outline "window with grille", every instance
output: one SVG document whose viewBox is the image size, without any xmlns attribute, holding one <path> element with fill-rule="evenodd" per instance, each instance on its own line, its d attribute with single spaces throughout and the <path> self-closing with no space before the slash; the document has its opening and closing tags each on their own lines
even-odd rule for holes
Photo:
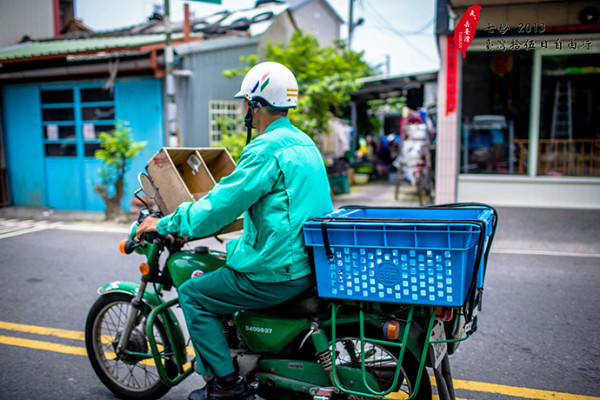
<svg viewBox="0 0 600 400">
<path fill-rule="evenodd" d="M 242 132 L 243 128 L 242 107 L 242 103 L 239 101 L 215 100 L 211 100 L 209 103 L 209 131 L 210 145 L 220 141 L 222 133 L 232 134 Z"/>
<path fill-rule="evenodd" d="M 105 90 L 100 87 L 67 87 L 63 88 L 44 88 L 40 89 L 43 133 L 42 131 L 45 149 L 45 155 L 49 157 L 75 157 L 83 155 L 85 157 L 94 157 L 96 150 L 100 148 L 99 136 L 100 132 L 113 132 L 115 124 L 115 109 L 113 93 Z"/>
</svg>

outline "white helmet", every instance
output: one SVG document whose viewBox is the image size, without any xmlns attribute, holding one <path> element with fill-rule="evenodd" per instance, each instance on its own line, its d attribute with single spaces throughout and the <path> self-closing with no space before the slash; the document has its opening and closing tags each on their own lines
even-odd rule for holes
<svg viewBox="0 0 600 400">
<path fill-rule="evenodd" d="M 238 98 L 245 98 L 249 100 L 262 100 L 271 106 L 280 109 L 296 108 L 298 96 L 298 87 L 296 79 L 294 75 L 288 68 L 281 64 L 276 62 L 263 62 L 253 67 L 245 76 L 239 92 L 233 97 Z"/>
</svg>

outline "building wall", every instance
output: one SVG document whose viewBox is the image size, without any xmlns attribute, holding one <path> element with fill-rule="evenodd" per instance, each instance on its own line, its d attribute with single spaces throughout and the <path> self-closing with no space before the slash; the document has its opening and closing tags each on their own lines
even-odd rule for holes
<svg viewBox="0 0 600 400">
<path fill-rule="evenodd" d="M 580 1 L 535 4 L 531 3 L 516 6 L 508 4 L 487 6 L 485 0 L 477 3 L 482 7 L 478 30 L 486 28 L 489 24 L 496 27 L 506 22 L 511 28 L 511 35 L 506 34 L 506 40 L 509 44 L 514 37 L 523 42 L 530 39 L 537 43 L 535 50 L 528 50 L 533 57 L 533 63 L 524 74 L 531 79 L 531 99 L 522 99 L 532 105 L 526 117 L 529 121 L 529 149 L 526 175 L 488 174 L 459 174 L 451 160 L 452 156 L 459 160 L 460 122 L 463 116 L 461 108 L 463 96 L 471 96 L 485 103 L 489 98 L 479 86 L 476 93 L 468 92 L 460 93 L 463 88 L 461 63 L 462 55 L 458 55 L 457 108 L 454 113 L 445 114 L 445 104 L 447 88 L 445 63 L 447 59 L 446 36 L 440 36 L 440 59 L 442 65 L 439 74 L 438 113 L 437 192 L 437 202 L 459 201 L 464 202 L 478 201 L 500 206 L 516 206 L 582 208 L 600 208 L 600 177 L 594 176 L 587 177 L 547 176 L 538 175 L 536 171 L 538 142 L 540 135 L 541 69 L 542 57 L 546 55 L 593 54 L 599 51 L 600 35 L 596 34 L 554 30 L 550 35 L 551 27 L 543 36 L 533 31 L 528 35 L 523 32 L 517 33 L 518 24 L 543 24 L 548 27 L 569 25 L 580 26 L 579 13 L 585 7 L 591 5 L 598 7 L 598 2 Z M 475 52 L 489 51 L 486 44 L 487 37 L 476 37 L 466 54 L 466 63 Z M 566 45 L 572 38 L 579 43 L 584 39 L 591 41 L 590 50 L 578 48 L 577 50 L 567 49 Z M 459 2 L 466 7 L 455 9 L 457 23 L 466 10 L 467 2 Z M 565 50 L 553 49 L 556 39 L 564 40 Z M 552 45 L 547 48 L 540 48 L 540 41 L 546 41 Z M 457 171 L 453 176 L 443 172 L 449 170 Z M 506 51 L 518 51 L 507 47 Z M 499 38 L 495 35 L 493 43 Z"/>
<path fill-rule="evenodd" d="M 311 1 L 304 4 L 293 11 L 293 17 L 298 27 L 313 35 L 318 38 L 321 46 L 327 46 L 332 45 L 334 40 L 339 40 L 340 36 L 340 22 L 337 16 L 333 15 L 330 9 L 325 6 L 321 1 Z"/>
<path fill-rule="evenodd" d="M 97 139 L 86 137 L 85 125 L 112 125 L 118 122 L 128 122 L 134 142 L 146 141 L 146 147 L 131 164 L 131 168 L 126 175 L 126 190 L 122 205 L 126 210 L 137 186 L 137 174 L 143 170 L 152 154 L 162 147 L 162 106 L 160 80 L 140 78 L 117 80 L 114 91 L 114 119 L 93 118 L 81 114 L 86 107 L 98 107 L 98 102 L 81 103 L 79 88 L 102 87 L 103 81 L 78 81 L 8 85 L 2 88 L 4 125 L 3 129 L 12 204 L 19 206 L 48 207 L 59 209 L 101 211 L 105 208 L 104 200 L 93 190 L 100 181 L 98 171 L 102 163 L 91 154 L 85 155 L 84 145 L 99 143 Z M 73 100 L 66 103 L 43 104 L 41 94 L 45 90 L 74 90 Z M 43 111 L 49 109 L 74 109 L 74 118 L 63 121 L 44 120 Z M 74 126 L 73 134 L 66 137 L 49 138 L 49 124 Z M 77 146 L 77 150 L 73 155 L 47 155 L 47 145 L 64 147 L 71 145 Z"/>
<path fill-rule="evenodd" d="M 538 177 L 534 178 L 514 176 L 494 176 L 461 175 L 458 179 L 458 189 L 457 202 L 481 202 L 495 206 L 522 207 L 562 208 L 585 209 L 600 209 L 600 180 L 592 178 L 573 177 L 569 178 L 557 177 Z"/>
<path fill-rule="evenodd" d="M 0 3 L 0 47 L 17 44 L 25 34 L 33 38 L 48 38 L 54 36 L 54 0 L 2 0 Z"/>
<path fill-rule="evenodd" d="M 261 40 L 257 50 L 258 50 L 258 54 L 263 54 L 267 43 L 271 42 L 274 46 L 280 44 L 284 45 L 288 44 L 294 31 L 298 30 L 296 25 L 288 10 L 275 18 L 267 31 L 261 36 Z"/>
<path fill-rule="evenodd" d="M 458 171 L 458 151 L 456 145 L 458 141 L 458 125 L 457 112 L 446 114 L 447 95 L 446 95 L 448 63 L 446 57 L 440 55 L 440 70 L 438 76 L 438 101 L 437 105 L 438 109 L 438 113 L 436 133 L 436 169 L 435 173 L 436 185 L 436 203 L 440 204 L 447 203 L 453 203 L 456 199 L 456 178 Z M 447 54 L 447 40 L 445 36 L 440 36 L 438 44 L 441 55 Z"/>
<path fill-rule="evenodd" d="M 237 38 L 229 38 L 225 39 L 216 39 L 191 46 L 177 46 L 177 53 L 183 56 L 182 69 L 193 71 L 190 78 L 178 77 L 177 88 L 178 119 L 183 147 L 209 147 L 209 100 L 233 100 L 233 97 L 239 90 L 243 77 L 227 78 L 223 76 L 223 71 L 227 69 L 241 68 L 246 65 L 240 61 L 240 57 L 257 53 L 259 39 Z"/>
</svg>

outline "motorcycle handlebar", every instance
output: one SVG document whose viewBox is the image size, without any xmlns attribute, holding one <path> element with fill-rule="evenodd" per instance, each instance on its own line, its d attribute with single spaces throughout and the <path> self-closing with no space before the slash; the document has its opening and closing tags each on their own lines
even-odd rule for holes
<svg viewBox="0 0 600 400">
<path fill-rule="evenodd" d="M 155 243 L 161 245 L 161 249 L 164 245 L 169 248 L 178 246 L 183 244 L 179 238 L 172 234 L 162 235 L 155 231 L 153 232 L 148 232 L 143 234 L 141 239 L 134 238 L 121 241 L 120 246 L 120 250 L 122 254 L 131 254 L 137 247 L 143 247 L 145 243 Z M 146 208 L 140 209 L 137 221 L 137 226 L 143 222 L 146 218 L 151 217 L 159 218 L 162 217 L 162 213 Z"/>
</svg>

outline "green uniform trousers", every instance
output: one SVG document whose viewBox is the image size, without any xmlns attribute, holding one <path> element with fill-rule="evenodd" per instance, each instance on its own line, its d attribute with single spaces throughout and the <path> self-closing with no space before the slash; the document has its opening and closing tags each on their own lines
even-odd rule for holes
<svg viewBox="0 0 600 400">
<path fill-rule="evenodd" d="M 307 276 L 291 281 L 272 283 L 265 283 L 252 281 L 245 275 L 227 267 L 223 267 L 215 271 L 191 279 L 184 283 L 178 290 L 179 302 L 184 314 L 187 326 L 195 351 L 198 372 L 204 375 L 221 377 L 235 372 L 228 345 L 222 330 L 222 315 L 232 314 L 239 310 L 266 308 L 283 302 L 299 294 L 314 284 L 313 276 Z"/>
</svg>

